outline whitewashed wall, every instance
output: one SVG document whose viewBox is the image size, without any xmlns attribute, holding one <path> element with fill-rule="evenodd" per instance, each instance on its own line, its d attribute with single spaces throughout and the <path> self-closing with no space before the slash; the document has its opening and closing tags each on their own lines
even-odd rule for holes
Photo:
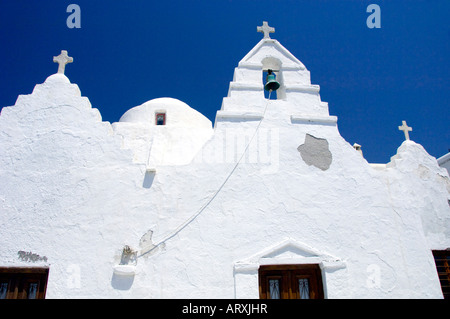
<svg viewBox="0 0 450 319">
<path fill-rule="evenodd" d="M 146 172 L 146 164 L 136 161 L 136 151 L 122 149 L 127 137 L 126 128 L 116 134 L 109 123 L 102 122 L 100 114 L 64 75 L 52 75 L 29 95 L 20 95 L 15 106 L 4 108 L 0 116 L 0 217 L 1 225 L 0 266 L 50 266 L 47 298 L 95 297 L 126 298 L 258 298 L 258 266 L 265 264 L 320 264 L 326 298 L 443 298 L 430 250 L 450 248 L 449 219 L 449 176 L 421 146 L 411 141 L 404 142 L 385 169 L 375 169 L 339 135 L 335 116 L 329 116 L 327 104 L 320 100 L 319 87 L 310 84 L 309 73 L 300 62 L 275 40 L 262 41 L 238 64 L 229 94 L 217 115 L 213 136 L 204 135 L 206 143 L 191 162 L 156 166 L 156 172 Z M 283 99 L 268 102 L 263 97 L 262 81 L 258 83 L 267 55 L 280 65 L 279 75 L 283 82 Z M 20 250 L 40 257 L 33 261 L 20 258 Z M 239 165 L 236 165 L 249 140 L 253 141 Z M 133 252 L 127 257 L 121 253 L 127 244 Z"/>
</svg>

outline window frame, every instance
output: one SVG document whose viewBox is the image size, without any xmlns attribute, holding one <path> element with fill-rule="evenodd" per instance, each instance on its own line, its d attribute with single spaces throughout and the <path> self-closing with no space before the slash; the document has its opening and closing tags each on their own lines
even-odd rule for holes
<svg viewBox="0 0 450 319">
<path fill-rule="evenodd" d="M 450 299 L 450 248 L 445 250 L 433 250 L 432 252 L 435 262 L 435 264 L 440 283 L 444 299 Z"/>
<path fill-rule="evenodd" d="M 26 268 L 12 267 L 0 267 L 0 283 L 8 283 L 7 293 L 6 294 L 6 299 L 29 299 L 29 289 L 32 284 L 37 284 L 37 291 L 34 299 L 45 299 L 48 279 L 49 269 L 48 267 L 39 268 L 33 267 Z"/>
<path fill-rule="evenodd" d="M 270 291 L 269 280 L 274 279 L 279 279 L 280 295 L 281 299 L 300 299 L 300 293 L 298 287 L 298 279 L 308 279 L 309 289 L 309 299 L 324 299 L 324 294 L 321 270 L 318 264 L 304 264 L 302 265 L 261 265 L 258 271 L 259 283 L 259 294 L 261 299 L 270 299 Z"/>
<path fill-rule="evenodd" d="M 165 126 L 166 124 L 166 113 L 164 112 L 156 112 L 155 115 L 155 125 L 158 126 Z M 158 118 L 159 116 L 163 116 L 163 124 L 158 124 Z"/>
</svg>

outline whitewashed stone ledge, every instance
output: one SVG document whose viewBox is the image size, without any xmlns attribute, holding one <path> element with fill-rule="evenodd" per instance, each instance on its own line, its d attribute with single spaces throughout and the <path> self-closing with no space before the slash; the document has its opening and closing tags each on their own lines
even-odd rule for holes
<svg viewBox="0 0 450 319">
<path fill-rule="evenodd" d="M 373 168 L 377 170 L 383 170 L 387 168 L 386 164 L 370 163 L 368 164 Z"/>
<path fill-rule="evenodd" d="M 291 116 L 291 122 L 294 123 L 308 123 L 327 124 L 336 124 L 338 119 L 337 116 L 311 116 L 303 114 L 294 114 L 292 115 Z"/>
<path fill-rule="evenodd" d="M 319 93 L 320 91 L 320 86 L 318 85 L 290 85 L 285 87 L 286 92 L 296 92 L 315 93 Z"/>
<path fill-rule="evenodd" d="M 260 120 L 264 117 L 263 113 L 253 112 L 242 112 L 222 111 L 218 111 L 216 115 L 217 120 L 218 119 L 233 119 L 254 120 Z"/>
<path fill-rule="evenodd" d="M 134 265 L 118 265 L 114 266 L 114 274 L 121 276 L 134 276 L 136 272 L 136 266 Z"/>
<path fill-rule="evenodd" d="M 337 260 L 323 260 L 319 257 L 308 257 L 306 258 L 288 258 L 280 260 L 273 259 L 265 260 L 261 260 L 260 262 L 250 263 L 246 263 L 238 262 L 234 264 L 234 272 L 239 273 L 244 273 L 257 271 L 261 265 L 270 265 L 285 264 L 286 262 L 290 264 L 300 265 L 311 264 L 318 264 L 320 268 L 328 271 L 344 269 L 348 266 L 345 261 Z"/>
<path fill-rule="evenodd" d="M 314 93 L 319 93 L 320 91 L 320 86 L 318 85 L 290 85 L 285 87 L 286 92 L 293 92 Z M 230 85 L 230 89 L 237 90 L 250 90 L 257 91 L 265 89 L 262 83 L 251 83 L 235 82 L 231 82 Z"/>
<path fill-rule="evenodd" d="M 231 82 L 230 85 L 230 89 L 239 90 L 253 90 L 257 91 L 265 89 L 262 83 L 249 83 L 235 82 Z"/>
<path fill-rule="evenodd" d="M 149 173 L 155 173 L 156 171 L 156 167 L 154 166 L 147 166 L 146 168 L 146 172 Z"/>
<path fill-rule="evenodd" d="M 240 62 L 238 65 L 239 68 L 243 68 L 257 70 L 261 70 L 263 67 L 262 63 L 241 62 Z M 283 65 L 281 69 L 283 71 L 294 71 L 305 70 L 305 67 L 300 65 L 291 65 L 293 66 L 287 65 Z M 274 71 L 278 71 L 280 70 L 276 70 Z"/>
</svg>

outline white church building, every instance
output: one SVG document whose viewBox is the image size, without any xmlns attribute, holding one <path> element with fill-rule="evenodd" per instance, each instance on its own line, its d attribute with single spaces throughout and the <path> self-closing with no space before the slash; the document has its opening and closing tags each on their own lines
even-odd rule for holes
<svg viewBox="0 0 450 319">
<path fill-rule="evenodd" d="M 410 140 L 406 123 L 399 128 L 405 131 L 405 140 L 387 164 L 369 164 L 357 146 L 353 147 L 339 133 L 337 116 L 329 114 L 328 104 L 320 99 L 320 86 L 311 83 L 308 69 L 270 34 L 275 30 L 265 22 L 258 30 L 265 36 L 237 65 L 229 90 L 213 123 L 187 104 L 172 98 L 158 98 L 128 110 L 117 123 L 103 122 L 100 114 L 64 73 L 65 64 L 72 61 L 65 51 L 53 60 L 59 63 L 58 73 L 51 75 L 28 95 L 19 95 L 16 104 L 1 110 L 0 121 L 0 298 L 330 298 L 442 298 L 449 295 L 450 201 L 450 181 L 448 173 L 422 146 Z M 278 90 L 265 91 L 265 75 L 271 69 L 279 86 Z"/>
</svg>

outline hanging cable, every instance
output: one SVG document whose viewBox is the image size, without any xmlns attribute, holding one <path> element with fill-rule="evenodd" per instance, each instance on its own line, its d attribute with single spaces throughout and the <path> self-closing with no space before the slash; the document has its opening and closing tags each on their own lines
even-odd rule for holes
<svg viewBox="0 0 450 319">
<path fill-rule="evenodd" d="M 171 233 L 158 242 L 154 244 L 151 248 L 137 256 L 137 258 L 141 257 L 149 253 L 164 243 L 178 234 L 182 230 L 187 226 L 201 214 L 209 205 L 213 201 L 223 188 L 227 182 L 233 174 L 241 162 L 254 138 L 258 132 L 262 122 L 264 118 L 269 104 L 272 91 L 270 89 L 267 103 L 263 112 L 263 115 L 256 128 L 254 133 L 243 152 L 239 159 L 224 181 L 217 190 L 207 202 L 194 214 L 188 219 L 184 222 Z"/>
</svg>

